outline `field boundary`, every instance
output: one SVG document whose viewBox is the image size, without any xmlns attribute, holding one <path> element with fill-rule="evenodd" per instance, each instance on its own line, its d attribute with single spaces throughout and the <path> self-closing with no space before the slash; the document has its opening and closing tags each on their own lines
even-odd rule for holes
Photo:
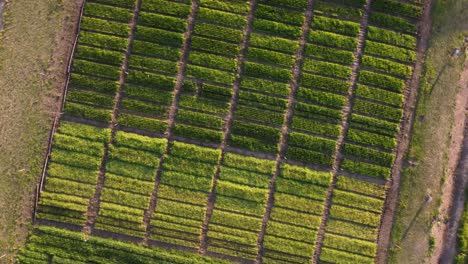
<svg viewBox="0 0 468 264">
<path fill-rule="evenodd" d="M 111 120 L 109 127 L 111 131 L 110 139 L 105 146 L 100 169 L 100 173 L 96 185 L 96 190 L 88 205 L 86 225 L 83 228 L 83 233 L 90 235 L 94 227 L 95 222 L 100 209 L 100 198 L 104 183 L 105 180 L 106 168 L 110 146 L 114 141 L 117 130 L 117 120 L 122 97 L 122 95 L 126 80 L 130 53 L 132 46 L 136 27 L 141 6 L 142 0 L 137 0 L 133 13 L 132 18 L 129 23 L 130 29 L 127 41 L 128 41 L 124 59 L 122 63 L 121 72 L 119 78 L 119 88 L 116 93 L 114 101 L 115 101 L 112 113 Z"/>
<path fill-rule="evenodd" d="M 337 140 L 336 144 L 335 159 L 332 168 L 332 182 L 327 191 L 322 219 L 317 235 L 314 254 L 312 260 L 313 263 L 318 263 L 322 248 L 325 232 L 326 224 L 327 224 L 332 204 L 332 195 L 334 190 L 341 165 L 343 159 L 342 152 L 344 146 L 345 140 L 349 126 L 349 120 L 352 113 L 352 108 L 357 86 L 358 78 L 361 66 L 361 61 L 364 50 L 368 27 L 368 21 L 370 13 L 372 0 L 366 0 L 363 9 L 362 7 L 363 14 L 360 23 L 360 27 L 358 35 L 358 41 L 355 52 L 354 51 L 355 57 L 352 66 L 352 72 L 349 80 L 350 84 L 347 96 L 347 100 L 345 106 L 343 107 L 341 124 L 342 130 Z"/>
<path fill-rule="evenodd" d="M 390 244 L 390 238 L 392 229 L 395 219 L 395 215 L 399 199 L 400 179 L 404 156 L 408 151 L 414 123 L 415 113 L 415 108 L 417 105 L 420 77 L 422 73 L 427 49 L 429 44 L 429 38 L 432 26 L 432 20 L 431 13 L 434 0 L 426 0 L 424 4 L 422 17 L 419 21 L 418 34 L 418 42 L 416 50 L 417 56 L 413 73 L 404 91 L 405 97 L 405 102 L 403 108 L 404 115 L 400 123 L 400 131 L 397 137 L 397 148 L 395 154 L 395 160 L 392 169 L 391 177 L 387 184 L 387 190 L 384 207 L 378 231 L 376 263 L 385 263 L 388 257 L 388 251 Z"/>
<path fill-rule="evenodd" d="M 187 27 L 184 33 L 184 42 L 182 48 L 182 54 L 178 62 L 178 66 L 179 66 L 176 79 L 176 83 L 174 89 L 174 95 L 168 114 L 168 126 L 165 132 L 167 143 L 165 151 L 161 155 L 156 173 L 154 187 L 151 196 L 149 206 L 144 215 L 143 221 L 144 219 L 143 225 L 146 226 L 146 233 L 144 238 L 144 242 L 148 242 L 151 231 L 151 217 L 155 211 L 157 206 L 157 195 L 162 174 L 162 170 L 165 155 L 169 154 L 172 146 L 173 136 L 173 131 L 175 126 L 177 111 L 178 113 L 178 102 L 182 92 L 183 80 L 184 82 L 188 58 L 190 50 L 192 34 L 194 30 L 196 17 L 199 9 L 199 0 L 193 0 L 187 21 Z"/>
<path fill-rule="evenodd" d="M 232 96 L 230 100 L 230 104 L 229 113 L 226 117 L 224 123 L 224 133 L 223 140 L 220 145 L 221 155 L 218 161 L 215 172 L 212 179 L 212 186 L 207 201 L 205 217 L 202 228 L 200 239 L 199 253 L 203 255 L 207 253 L 208 241 L 207 235 L 210 221 L 214 209 L 214 205 L 216 197 L 216 188 L 219 177 L 220 171 L 226 152 L 231 133 L 232 125 L 234 120 L 234 116 L 239 98 L 240 86 L 241 78 L 243 71 L 245 60 L 249 46 L 250 35 L 251 35 L 255 11 L 258 3 L 257 0 L 251 0 L 249 8 L 249 12 L 247 15 L 247 23 L 244 29 L 244 36 L 241 42 L 241 50 L 238 56 L 238 65 L 236 71 L 236 78 L 233 87 Z"/>
<path fill-rule="evenodd" d="M 77 26 L 74 34 L 76 35 L 73 44 L 68 60 L 66 74 L 66 80 L 61 95 L 61 102 L 58 110 L 55 115 L 48 138 L 46 154 L 40 180 L 38 184 L 36 184 L 34 205 L 32 219 L 32 224 L 35 224 L 37 216 L 37 210 L 38 204 L 40 197 L 44 184 L 45 178 L 47 171 L 47 166 L 49 162 L 52 148 L 52 144 L 56 130 L 57 130 L 60 117 L 61 117 L 64 106 L 69 84 L 71 73 L 71 69 L 74 56 L 79 36 L 80 27 L 85 6 L 86 0 L 83 0 L 80 9 Z"/>
<path fill-rule="evenodd" d="M 284 122 L 281 129 L 281 135 L 279 141 L 279 149 L 276 156 L 275 165 L 275 171 L 269 183 L 267 203 L 266 204 L 264 216 L 263 216 L 261 229 L 259 233 L 257 242 L 258 246 L 258 251 L 256 261 L 256 263 L 261 264 L 264 252 L 264 239 L 266 232 L 266 230 L 274 203 L 275 186 L 277 177 L 278 177 L 281 171 L 281 167 L 287 148 L 287 140 L 294 113 L 294 108 L 296 104 L 297 92 L 299 88 L 299 84 L 302 71 L 302 66 L 304 59 L 304 52 L 311 29 L 311 25 L 313 17 L 313 11 L 315 3 L 315 0 L 308 0 L 307 6 L 305 12 L 305 18 L 301 31 L 301 36 L 299 40 L 299 46 L 295 55 L 295 63 L 292 68 L 292 77 L 289 83 L 290 91 L 288 97 L 288 102 L 286 111 L 284 117 Z"/>
</svg>

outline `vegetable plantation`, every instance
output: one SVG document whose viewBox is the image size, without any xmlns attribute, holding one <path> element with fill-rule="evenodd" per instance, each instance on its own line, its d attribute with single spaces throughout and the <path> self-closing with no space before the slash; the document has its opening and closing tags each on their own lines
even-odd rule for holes
<svg viewBox="0 0 468 264">
<path fill-rule="evenodd" d="M 417 25 L 423 6 L 417 1 L 377 0 L 228 0 L 85 0 L 64 107 L 46 166 L 46 176 L 39 198 L 34 230 L 19 258 L 20 263 L 309 263 L 374 263 L 378 248 L 377 239 L 387 190 L 386 183 L 391 177 L 407 86 L 416 59 Z"/>
</svg>

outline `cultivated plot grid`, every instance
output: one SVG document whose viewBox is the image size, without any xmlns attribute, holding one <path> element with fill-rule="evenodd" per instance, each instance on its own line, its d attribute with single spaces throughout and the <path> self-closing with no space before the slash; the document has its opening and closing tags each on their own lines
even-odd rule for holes
<svg viewBox="0 0 468 264">
<path fill-rule="evenodd" d="M 91 242 L 111 250 L 126 247 L 128 252 L 141 251 L 140 257 L 146 262 L 156 254 L 126 243 L 100 238 L 105 237 L 153 246 L 160 258 L 169 263 L 177 259 L 192 263 L 217 262 L 270 263 L 374 263 L 377 252 L 377 240 L 388 180 L 394 162 L 405 88 L 411 76 L 416 57 L 417 24 L 423 8 L 421 1 L 371 0 L 250 0 L 89 0 L 85 3 L 62 119 L 54 137 L 44 186 L 38 203 L 36 231 L 19 261 L 72 259 L 73 248 L 66 248 L 78 235 L 67 230 L 82 230 Z M 99 258 L 99 250 L 75 258 L 87 262 Z M 64 239 L 63 249 L 58 251 L 57 236 Z M 35 252 L 40 243 L 46 250 Z M 130 263 L 130 257 L 116 262 Z M 180 249 L 167 252 L 165 248 Z"/>
</svg>

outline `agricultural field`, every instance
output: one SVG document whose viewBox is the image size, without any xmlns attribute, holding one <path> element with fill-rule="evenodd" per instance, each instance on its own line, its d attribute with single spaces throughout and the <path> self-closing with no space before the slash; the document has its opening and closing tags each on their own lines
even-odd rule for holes
<svg viewBox="0 0 468 264">
<path fill-rule="evenodd" d="M 377 255 L 379 230 L 397 147 L 405 97 L 416 60 L 418 22 L 422 14 L 422 0 L 249 0 L 87 0 L 84 5 L 62 113 L 54 132 L 35 214 L 35 229 L 18 258 L 20 263 L 133 263 L 375 263 Z"/>
</svg>

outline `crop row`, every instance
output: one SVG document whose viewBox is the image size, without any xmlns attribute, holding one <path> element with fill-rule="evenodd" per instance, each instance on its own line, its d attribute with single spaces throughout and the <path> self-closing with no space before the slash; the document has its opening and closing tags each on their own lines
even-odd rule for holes
<svg viewBox="0 0 468 264">
<path fill-rule="evenodd" d="M 20 263 L 28 264 L 57 263 L 87 263 L 91 262 L 104 263 L 151 263 L 155 262 L 163 264 L 199 264 L 203 263 L 224 264 L 228 263 L 227 261 L 202 257 L 194 253 L 170 250 L 155 247 L 149 248 L 144 247 L 134 244 L 122 242 L 106 238 L 101 238 L 92 236 L 84 240 L 81 232 L 68 231 L 68 230 L 45 226 L 39 226 L 34 229 L 33 233 L 25 247 L 20 253 L 18 259 Z"/>
<path fill-rule="evenodd" d="M 297 40 L 302 35 L 301 26 L 305 19 L 304 10 L 291 2 L 285 2 L 279 6 L 266 1 L 259 4 L 254 13 L 253 31 L 251 35 L 243 70 L 244 74 L 241 79 L 239 97 L 229 145 L 254 151 L 276 153 L 280 134 L 280 128 L 284 122 L 284 116 L 287 106 L 287 97 L 289 93 L 289 82 L 292 77 L 291 69 L 295 62 L 294 54 L 299 46 Z"/>
<path fill-rule="evenodd" d="M 81 225 L 85 222 L 89 199 L 93 196 L 102 158 L 104 153 L 104 143 L 108 141 L 110 135 L 108 129 L 101 129 L 84 125 L 66 122 L 62 122 L 54 138 L 50 161 L 48 165 L 47 178 L 41 196 L 39 203 L 38 218 Z"/>
<path fill-rule="evenodd" d="M 209 227 L 208 236 L 208 250 L 214 252 L 237 256 L 242 258 L 255 260 L 257 253 L 257 238 L 261 228 L 263 215 L 267 197 L 269 182 L 273 172 L 275 164 L 274 161 L 264 160 L 239 155 L 235 154 L 227 153 L 224 159 L 221 167 L 217 186 L 215 190 L 216 196 L 215 207 Z"/>
<path fill-rule="evenodd" d="M 246 17 L 247 10 L 241 12 L 242 1 L 220 4 L 213 8 L 207 3 L 199 8 L 195 24 L 195 29 L 192 38 L 192 43 L 188 58 L 186 74 L 187 78 L 194 79 L 192 87 L 184 86 L 182 92 L 182 100 L 180 104 L 183 108 L 178 111 L 174 131 L 175 135 L 207 142 L 221 143 L 223 136 L 222 130 L 224 119 L 231 96 L 231 88 L 234 82 L 237 66 L 236 57 L 240 50 L 239 44 L 243 38 L 242 30 L 247 22 Z M 183 104 L 189 100 L 191 104 Z M 208 107 L 216 104 L 216 108 Z"/>
<path fill-rule="evenodd" d="M 118 87 L 117 82 L 119 78 L 122 64 L 124 57 L 123 51 L 127 48 L 127 39 L 129 32 L 129 21 L 132 16 L 131 9 L 108 5 L 104 3 L 87 2 L 85 5 L 78 42 L 72 66 L 72 72 L 68 95 L 64 110 L 67 115 L 104 122 L 109 122 L 111 118 L 111 110 L 113 107 L 115 94 Z"/>
<path fill-rule="evenodd" d="M 184 40 L 183 33 L 187 26 L 187 19 L 190 12 L 190 3 L 176 2 L 160 0 L 156 1 L 143 1 L 135 34 L 135 38 L 129 58 L 129 68 L 123 95 L 121 106 L 122 111 L 118 118 L 119 125 L 163 134 L 167 127 L 166 119 L 173 96 L 172 91 L 175 85 L 175 76 L 178 70 L 177 62 L 181 56 L 181 47 Z"/>
<path fill-rule="evenodd" d="M 377 240 L 377 228 L 379 224 L 384 201 L 383 199 L 369 196 L 368 195 L 384 197 L 385 193 L 384 186 L 343 176 L 338 176 L 337 187 L 334 191 L 332 197 L 332 204 L 329 218 L 326 225 L 322 251 L 320 256 L 320 260 L 330 262 L 365 263 L 373 263 L 377 249 L 376 238 Z"/>
<path fill-rule="evenodd" d="M 402 109 L 404 97 L 403 93 L 405 82 L 412 74 L 412 68 L 410 64 L 414 62 L 416 57 L 415 49 L 416 45 L 416 38 L 411 35 L 399 33 L 410 33 L 401 28 L 399 23 L 382 25 L 372 19 L 374 9 L 391 13 L 395 12 L 395 18 L 404 19 L 409 23 L 413 21 L 400 17 L 407 14 L 408 10 L 416 11 L 415 6 L 390 0 L 373 3 L 370 22 L 373 26 L 369 26 L 358 82 L 350 123 L 351 128 L 346 136 L 346 142 L 344 151 L 345 157 L 342 168 L 351 172 L 378 178 L 389 179 L 394 158 L 391 153 L 396 146 L 395 136 L 403 113 Z M 377 13 L 377 17 L 382 17 Z M 392 16 L 384 15 L 388 18 Z"/>
<path fill-rule="evenodd" d="M 193 145 L 176 142 L 175 141 L 170 153 L 164 159 L 163 170 L 158 191 L 158 200 L 156 209 L 152 217 L 151 224 L 151 234 L 150 238 L 157 241 L 197 248 L 199 244 L 199 236 L 201 232 L 201 226 L 204 220 L 205 216 L 207 198 L 211 188 L 212 180 L 220 154 L 219 150 L 204 148 Z"/>
<path fill-rule="evenodd" d="M 118 131 L 113 143 L 109 148 L 109 152 L 106 167 L 106 175 L 103 188 L 100 199 L 101 207 L 96 221 L 95 228 L 135 236 L 144 236 L 144 225 L 142 227 L 144 211 L 149 207 L 149 200 L 154 187 L 154 180 L 160 157 L 165 149 L 166 144 L 166 140 L 132 134 Z M 121 170 L 125 168 L 128 170 Z"/>
<path fill-rule="evenodd" d="M 284 164 L 276 183 L 275 200 L 266 231 L 264 242 L 264 253 L 263 258 L 266 263 L 274 259 L 293 262 L 307 262 L 314 253 L 314 245 L 323 210 L 323 202 L 325 198 L 328 186 L 331 182 L 331 174 L 327 172 L 321 172 L 291 165 Z"/>
</svg>

